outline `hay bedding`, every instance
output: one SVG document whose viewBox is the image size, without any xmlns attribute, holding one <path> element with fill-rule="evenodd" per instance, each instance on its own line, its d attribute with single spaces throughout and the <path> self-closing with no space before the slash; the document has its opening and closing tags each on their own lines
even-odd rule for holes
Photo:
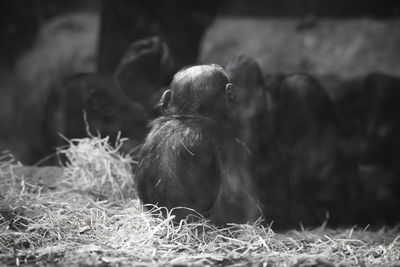
<svg viewBox="0 0 400 267">
<path fill-rule="evenodd" d="M 237 266 L 248 265 L 275 266 L 400 266 L 400 231 L 396 229 L 382 229 L 378 231 L 371 231 L 364 229 L 355 229 L 333 230 L 322 227 L 312 230 L 290 231 L 283 233 L 276 233 L 269 227 L 262 226 L 259 221 L 251 225 L 230 225 L 224 229 L 218 229 L 202 221 L 193 224 L 182 220 L 178 226 L 172 223 L 173 216 L 162 217 L 160 208 L 152 207 L 150 211 L 142 208 L 138 199 L 133 180 L 131 166 L 137 163 L 128 155 L 122 155 L 118 152 L 123 140 L 119 138 L 115 146 L 108 145 L 108 138 L 93 137 L 69 141 L 69 148 L 60 152 L 68 158 L 69 162 L 64 168 L 50 167 L 26 167 L 18 165 L 8 153 L 0 157 L 0 266 L 25 264 L 78 266 L 173 265 L 204 265 Z"/>
</svg>

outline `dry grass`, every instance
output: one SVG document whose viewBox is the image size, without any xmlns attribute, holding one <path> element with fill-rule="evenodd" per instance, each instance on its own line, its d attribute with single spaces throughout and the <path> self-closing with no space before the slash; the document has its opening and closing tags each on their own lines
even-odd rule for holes
<svg viewBox="0 0 400 267">
<path fill-rule="evenodd" d="M 131 166 L 135 164 L 129 155 L 121 155 L 118 150 L 123 140 L 119 140 L 115 147 L 107 145 L 108 138 L 91 137 L 84 139 L 71 140 L 69 148 L 60 152 L 66 155 L 69 161 L 62 172 L 47 173 L 47 179 L 34 172 L 29 176 L 18 174 L 18 166 L 10 155 L 2 155 L 0 161 L 0 265 L 19 265 L 25 263 L 33 263 L 44 265 L 48 263 L 69 266 L 93 265 L 110 266 L 141 265 L 230 265 L 259 264 L 263 266 L 383 266 L 394 266 L 400 263 L 400 231 L 396 229 L 382 229 L 376 232 L 358 228 L 337 230 L 327 229 L 323 227 L 317 229 L 276 233 L 269 227 L 262 226 L 260 221 L 250 225 L 231 225 L 224 229 L 218 229 L 201 220 L 195 224 L 182 221 L 177 225 L 172 222 L 174 216 L 162 217 L 160 208 L 154 207 L 149 211 L 143 209 L 136 195 Z M 54 178 L 52 182 L 42 183 L 50 178 Z"/>
</svg>

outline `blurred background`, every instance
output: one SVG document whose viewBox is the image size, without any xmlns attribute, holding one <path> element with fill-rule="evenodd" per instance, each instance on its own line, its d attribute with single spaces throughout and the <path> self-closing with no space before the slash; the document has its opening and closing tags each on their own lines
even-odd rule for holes
<svg viewBox="0 0 400 267">
<path fill-rule="evenodd" d="M 400 22 L 400 2 L 395 0 L 339 0 L 333 1 L 311 0 L 247 0 L 188 1 L 182 0 L 161 1 L 95 0 L 20 0 L 8 1 L 2 0 L 0 7 L 0 151 L 8 150 L 24 164 L 32 165 L 54 152 L 54 147 L 60 143 L 49 141 L 59 137 L 49 136 L 49 116 L 53 123 L 61 110 L 48 108 L 54 104 L 53 94 L 60 91 L 67 80 L 79 73 L 96 73 L 104 77 L 113 75 L 126 51 L 132 42 L 153 36 L 160 36 L 165 42 L 174 61 L 171 73 L 184 66 L 199 63 L 216 63 L 224 66 L 231 58 L 239 54 L 249 55 L 257 61 L 265 76 L 276 74 L 307 73 L 317 77 L 328 93 L 342 122 L 340 136 L 343 158 L 355 161 L 358 178 L 355 187 L 363 189 L 362 197 L 353 196 L 358 199 L 353 213 L 361 213 L 357 218 L 338 220 L 339 223 L 370 222 L 394 224 L 399 223 L 399 215 L 393 211 L 400 209 L 400 143 L 399 138 L 400 96 Z M 65 124 L 52 128 L 52 134 L 65 128 Z M 381 73 L 383 77 L 367 79 L 371 73 Z M 329 201 L 342 197 L 334 193 Z M 342 183 L 346 183 L 348 177 L 344 174 Z M 159 86 L 169 85 L 167 80 Z"/>
</svg>

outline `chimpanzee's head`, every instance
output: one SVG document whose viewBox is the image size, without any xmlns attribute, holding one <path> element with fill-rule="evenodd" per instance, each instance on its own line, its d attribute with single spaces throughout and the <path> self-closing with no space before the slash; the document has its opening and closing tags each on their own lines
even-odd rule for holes
<svg viewBox="0 0 400 267">
<path fill-rule="evenodd" d="M 169 89 L 163 95 L 158 106 L 164 113 L 174 115 L 203 115 L 213 117 L 226 117 L 230 106 L 234 99 L 234 89 L 222 67 L 214 64 L 208 65 L 200 65 L 186 68 L 176 73 L 171 84 Z"/>
</svg>

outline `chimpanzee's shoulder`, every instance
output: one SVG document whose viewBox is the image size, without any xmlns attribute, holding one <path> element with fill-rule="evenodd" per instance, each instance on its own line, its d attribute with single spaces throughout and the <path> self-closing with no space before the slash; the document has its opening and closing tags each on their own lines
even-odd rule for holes
<svg viewBox="0 0 400 267">
<path fill-rule="evenodd" d="M 167 118 L 161 117 L 151 122 L 152 128 L 146 139 L 141 151 L 142 155 L 153 155 L 150 157 L 171 158 L 173 154 L 179 157 L 187 157 L 193 160 L 200 158 L 204 159 L 212 157 L 215 152 L 215 142 L 216 138 L 213 138 L 212 134 L 219 135 L 214 127 L 214 131 L 203 125 L 203 123 L 196 119 L 179 119 L 171 117 Z"/>
<path fill-rule="evenodd" d="M 150 127 L 154 128 L 154 127 L 162 125 L 165 123 L 166 123 L 172 119 L 168 116 L 161 116 L 149 122 Z"/>
<path fill-rule="evenodd" d="M 172 148 L 177 147 L 182 145 L 182 143 L 188 146 L 195 146 L 205 141 L 207 138 L 209 130 L 200 122 L 196 120 L 190 119 L 181 119 L 171 116 L 162 116 L 150 122 L 151 130 L 146 139 L 145 145 L 150 148 L 154 146 L 158 146 L 162 148 L 163 151 L 166 148 Z"/>
</svg>

